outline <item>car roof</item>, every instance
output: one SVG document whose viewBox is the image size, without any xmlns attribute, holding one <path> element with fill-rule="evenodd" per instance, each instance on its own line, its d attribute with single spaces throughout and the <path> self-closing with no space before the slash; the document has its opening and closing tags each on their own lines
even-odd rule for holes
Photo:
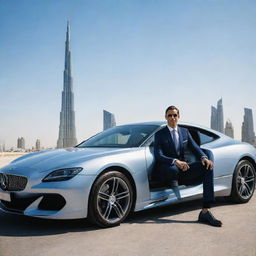
<svg viewBox="0 0 256 256">
<path fill-rule="evenodd" d="M 187 126 L 201 129 L 217 134 L 215 135 L 223 136 L 224 134 L 214 130 L 208 127 L 202 125 L 186 122 L 179 122 L 178 125 L 183 126 Z M 125 125 L 155 125 L 160 127 L 161 126 L 165 126 L 166 124 L 166 122 L 162 121 L 147 121 L 149 122 L 144 122 L 132 123 L 122 124 Z"/>
<path fill-rule="evenodd" d="M 186 128 L 190 128 L 201 129 L 207 132 L 212 133 L 216 135 L 220 138 L 225 141 L 237 141 L 235 142 L 240 143 L 242 142 L 233 139 L 223 133 L 217 131 L 205 126 L 188 122 L 180 122 L 177 124 Z M 139 125 L 141 126 L 146 125 L 155 125 L 160 127 L 164 127 L 166 125 L 166 121 L 150 121 L 146 122 L 132 123 L 122 124 L 125 125 Z M 121 124 L 120 126 L 122 126 Z"/>
<path fill-rule="evenodd" d="M 146 122 L 143 122 L 133 123 L 121 124 L 124 125 L 155 125 L 160 126 L 166 124 L 166 122 L 160 121 L 150 121 Z"/>
</svg>

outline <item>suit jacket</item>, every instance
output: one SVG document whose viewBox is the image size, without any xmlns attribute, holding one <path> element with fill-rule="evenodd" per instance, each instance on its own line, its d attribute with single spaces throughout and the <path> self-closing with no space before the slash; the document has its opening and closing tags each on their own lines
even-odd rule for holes
<svg viewBox="0 0 256 256">
<path fill-rule="evenodd" d="M 184 152 L 186 148 L 190 148 L 195 154 L 199 159 L 206 156 L 204 153 L 193 139 L 189 132 L 186 128 L 180 127 L 178 126 L 179 141 L 180 145 L 180 150 L 179 155 L 175 148 L 173 140 L 170 132 L 167 126 L 162 129 L 157 132 L 156 132 L 155 136 L 154 149 L 154 154 L 156 159 L 157 165 L 169 165 L 169 166 L 173 164 L 174 159 L 185 160 L 184 157 Z"/>
</svg>

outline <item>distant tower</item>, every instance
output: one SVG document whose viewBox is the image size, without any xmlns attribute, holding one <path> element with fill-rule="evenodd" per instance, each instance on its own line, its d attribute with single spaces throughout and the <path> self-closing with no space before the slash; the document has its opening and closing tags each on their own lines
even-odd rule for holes
<svg viewBox="0 0 256 256">
<path fill-rule="evenodd" d="M 36 141 L 35 149 L 38 151 L 42 150 L 41 149 L 40 141 L 38 138 Z"/>
<path fill-rule="evenodd" d="M 21 148 L 25 150 L 25 140 L 22 136 L 21 139 Z"/>
<path fill-rule="evenodd" d="M 255 135 L 254 131 L 253 118 L 252 109 L 246 108 L 244 108 L 244 120 L 242 124 L 242 140 L 243 142 L 247 142 L 253 145 L 255 144 Z"/>
<path fill-rule="evenodd" d="M 1 140 L 0 141 L 0 152 L 5 152 L 5 142 Z"/>
<path fill-rule="evenodd" d="M 213 106 L 211 106 L 211 129 L 217 130 L 218 129 L 217 120 L 217 109 Z"/>
<path fill-rule="evenodd" d="M 68 22 L 67 27 L 65 47 L 65 58 L 64 81 L 62 95 L 62 103 L 60 115 L 59 136 L 57 143 L 57 148 L 64 148 L 73 146 L 77 144 L 76 133 L 75 122 L 74 99 L 73 87 L 72 83 L 71 68 L 71 54 L 69 45 L 70 43 L 70 31 L 69 24 Z"/>
<path fill-rule="evenodd" d="M 217 108 L 216 108 L 213 106 L 211 106 L 211 128 L 217 131 L 224 133 L 224 117 L 223 110 L 222 97 L 217 103 Z"/>
<path fill-rule="evenodd" d="M 19 137 L 17 140 L 17 148 L 21 148 L 20 139 Z"/>
<path fill-rule="evenodd" d="M 233 126 L 230 120 L 228 120 L 226 121 L 225 130 L 225 135 L 230 136 L 228 137 L 234 138 L 234 131 Z"/>
<path fill-rule="evenodd" d="M 18 138 L 17 141 L 17 148 L 20 149 L 24 149 L 25 151 L 25 140 L 22 136 L 21 138 Z"/>
<path fill-rule="evenodd" d="M 110 128 L 114 126 L 116 126 L 116 122 L 115 119 L 114 114 L 111 113 L 105 110 L 103 110 L 103 129 L 105 130 Z"/>
<path fill-rule="evenodd" d="M 223 110 L 222 97 L 217 103 L 217 117 L 218 129 L 216 129 L 220 132 L 224 133 L 224 117 Z"/>
</svg>

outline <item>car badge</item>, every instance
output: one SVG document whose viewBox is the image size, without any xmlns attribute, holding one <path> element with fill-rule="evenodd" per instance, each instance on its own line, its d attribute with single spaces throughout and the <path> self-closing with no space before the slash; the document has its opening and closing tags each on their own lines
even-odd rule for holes
<svg viewBox="0 0 256 256">
<path fill-rule="evenodd" d="M 8 184 L 8 176 L 6 174 L 2 173 L 0 173 L 0 186 L 2 190 L 7 190 Z"/>
</svg>

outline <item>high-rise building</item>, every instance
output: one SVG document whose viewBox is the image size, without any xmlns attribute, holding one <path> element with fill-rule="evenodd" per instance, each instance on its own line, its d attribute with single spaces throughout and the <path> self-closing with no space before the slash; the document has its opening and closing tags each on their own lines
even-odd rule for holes
<svg viewBox="0 0 256 256">
<path fill-rule="evenodd" d="M 116 122 L 115 119 L 114 114 L 111 113 L 105 110 L 103 110 L 103 129 L 105 130 L 110 128 L 114 126 L 116 126 Z"/>
<path fill-rule="evenodd" d="M 38 151 L 42 150 L 41 149 L 40 141 L 38 138 L 36 141 L 35 149 Z"/>
<path fill-rule="evenodd" d="M 22 136 L 21 138 L 18 138 L 17 141 L 17 148 L 20 149 L 24 149 L 25 151 L 25 140 Z"/>
<path fill-rule="evenodd" d="M 3 140 L 0 140 L 0 152 L 5 152 L 5 144 Z"/>
<path fill-rule="evenodd" d="M 215 130 L 219 129 L 218 128 L 217 121 L 217 109 L 213 106 L 211 106 L 211 128 Z"/>
<path fill-rule="evenodd" d="M 234 138 L 234 131 L 233 126 L 230 120 L 228 120 L 226 121 L 225 130 L 225 134 L 230 137 L 233 138 Z"/>
<path fill-rule="evenodd" d="M 223 110 L 222 97 L 217 103 L 217 119 L 218 129 L 216 129 L 220 132 L 224 133 L 224 117 Z"/>
<path fill-rule="evenodd" d="M 253 118 L 252 109 L 246 108 L 244 108 L 244 119 L 242 125 L 242 140 L 243 142 L 247 142 L 253 145 L 255 145 L 255 136 L 254 129 Z"/>
<path fill-rule="evenodd" d="M 216 108 L 213 106 L 211 106 L 211 128 L 217 131 L 224 133 L 224 117 L 223 110 L 222 97 L 217 103 L 217 108 Z"/>
<path fill-rule="evenodd" d="M 59 135 L 57 143 L 57 148 L 62 148 L 69 147 L 73 146 L 77 144 L 76 133 L 75 122 L 74 99 L 73 86 L 71 72 L 71 63 L 70 40 L 70 28 L 68 22 L 67 27 L 66 35 L 65 50 L 65 66 L 63 78 L 64 77 L 62 96 L 62 102 L 60 116 Z"/>
<path fill-rule="evenodd" d="M 21 138 L 21 149 L 24 149 L 25 151 L 25 140 L 22 136 Z"/>
</svg>

